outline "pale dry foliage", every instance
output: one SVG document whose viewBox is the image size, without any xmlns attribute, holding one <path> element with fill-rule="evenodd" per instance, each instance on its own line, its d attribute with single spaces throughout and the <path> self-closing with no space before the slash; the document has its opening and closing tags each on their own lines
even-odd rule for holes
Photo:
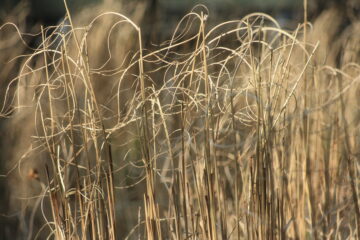
<svg viewBox="0 0 360 240">
<path fill-rule="evenodd" d="M 42 29 L 40 45 L 29 54 L 18 56 L 22 63 L 18 76 L 12 80 L 3 97 L 2 117 L 7 117 L 7 152 L 7 170 L 4 174 L 11 189 L 12 211 L 21 210 L 19 217 L 23 236 L 29 239 L 180 239 L 352 239 L 359 237 L 358 185 L 360 137 L 359 85 L 360 77 L 359 54 L 359 22 L 353 22 L 340 37 L 336 36 L 339 26 L 328 24 L 330 18 L 336 23 L 336 10 L 325 12 L 314 25 L 308 24 L 305 38 L 303 24 L 293 31 L 282 30 L 274 19 L 266 14 L 255 13 L 238 20 L 224 22 L 210 29 L 207 25 L 208 11 L 204 6 L 197 6 L 179 22 L 170 40 L 151 51 L 144 49 L 139 23 L 142 19 L 144 6 L 138 6 L 129 18 L 117 12 L 124 6 L 112 5 L 102 14 L 103 7 L 93 8 L 76 16 L 71 16 L 50 35 L 50 29 Z"/>
</svg>

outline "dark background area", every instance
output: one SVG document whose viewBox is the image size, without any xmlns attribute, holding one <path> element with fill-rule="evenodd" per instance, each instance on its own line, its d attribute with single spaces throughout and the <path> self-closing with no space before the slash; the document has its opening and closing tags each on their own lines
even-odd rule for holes
<svg viewBox="0 0 360 240">
<path fill-rule="evenodd" d="M 196 4 L 203 4 L 209 9 L 210 15 L 210 22 L 217 23 L 221 21 L 241 18 L 245 15 L 252 12 L 264 12 L 269 14 L 277 20 L 283 28 L 292 29 L 296 27 L 297 23 L 302 22 L 303 18 L 303 0 L 194 0 L 128 0 L 123 3 L 147 2 L 147 7 L 146 11 L 148 15 L 146 22 L 143 23 L 143 30 L 156 23 L 159 29 L 167 28 L 171 31 L 180 18 L 190 11 Z M 28 28 L 36 24 L 41 24 L 46 26 L 55 25 L 65 16 L 64 0 L 0 0 L 0 24 L 9 21 L 8 17 L 9 13 L 13 12 L 16 6 L 28 9 L 26 21 Z M 324 10 L 331 7 L 335 7 L 347 12 L 347 16 L 355 15 L 359 14 L 360 1 L 356 0 L 308 0 L 308 17 L 311 22 L 314 19 Z M 119 2 L 124 0 L 66 0 L 72 14 L 75 14 L 85 8 L 88 8 L 95 4 L 106 2 Z M 349 14 L 350 10 L 354 14 Z M 19 5 L 20 1 L 24 4 Z"/>
<path fill-rule="evenodd" d="M 207 6 L 213 15 L 220 18 L 226 18 L 234 16 L 238 18 L 247 13 L 257 11 L 264 12 L 288 18 L 299 18 L 303 2 L 302 0 L 205 0 L 200 1 L 186 0 L 130 0 L 133 1 L 148 1 L 150 8 L 154 7 L 158 8 L 158 12 L 164 14 L 171 16 L 181 16 L 192 8 L 195 4 L 203 4 Z M 27 0 L 28 6 L 30 6 L 30 10 L 29 21 L 34 22 L 41 22 L 47 25 L 55 24 L 60 18 L 64 16 L 65 12 L 63 0 Z M 315 1 L 309 1 L 311 11 L 316 12 L 332 4 L 337 3 L 341 4 L 347 1 L 345 0 L 317 0 Z M 67 2 L 72 11 L 75 12 L 82 8 L 91 6 L 92 4 L 101 2 L 101 0 L 68 0 Z M 2 0 L 0 3 L 0 15 L 1 19 L 5 18 L 8 12 L 18 4 L 21 0 Z M 113 0 L 117 2 L 122 0 Z"/>
</svg>

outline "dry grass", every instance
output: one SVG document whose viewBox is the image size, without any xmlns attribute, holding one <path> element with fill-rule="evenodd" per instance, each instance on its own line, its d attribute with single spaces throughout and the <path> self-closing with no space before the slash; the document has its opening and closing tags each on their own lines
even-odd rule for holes
<svg viewBox="0 0 360 240">
<path fill-rule="evenodd" d="M 340 15 L 334 10 L 327 11 L 312 25 L 306 21 L 291 32 L 280 29 L 276 21 L 268 15 L 255 13 L 238 20 L 224 22 L 210 29 L 207 25 L 208 10 L 200 5 L 180 21 L 171 39 L 152 51 L 143 48 L 142 30 L 137 24 L 142 21 L 144 6 L 135 7 L 131 19 L 117 12 L 123 5 L 104 6 L 112 11 L 103 13 L 101 8 L 66 18 L 69 32 L 54 31 L 50 35 L 50 28 L 42 29 L 40 45 L 28 55 L 15 54 L 22 64 L 19 73 L 11 82 L 3 95 L 2 117 L 11 117 L 6 123 L 8 135 L 4 139 L 8 160 L 5 176 L 11 191 L 11 211 L 18 213 L 20 236 L 31 239 L 182 239 L 359 239 L 360 221 L 358 190 L 360 132 L 359 87 L 360 75 L 359 22 L 354 22 L 337 38 L 336 33 L 341 26 L 329 25 L 328 21 Z"/>
</svg>

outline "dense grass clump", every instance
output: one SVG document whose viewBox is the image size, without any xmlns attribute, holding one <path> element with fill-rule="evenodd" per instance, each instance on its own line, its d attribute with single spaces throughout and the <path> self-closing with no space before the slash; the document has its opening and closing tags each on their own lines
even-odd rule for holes
<svg viewBox="0 0 360 240">
<path fill-rule="evenodd" d="M 306 21 L 294 30 L 285 32 L 271 16 L 260 13 L 250 14 L 239 20 L 223 22 L 213 27 L 207 25 L 208 11 L 200 5 L 180 20 L 169 41 L 149 50 L 144 47 L 142 29 L 136 24 L 143 21 L 144 9 L 137 7 L 130 18 L 118 13 L 116 4 L 111 12 L 101 13 L 100 8 L 74 16 L 68 15 L 60 26 L 41 28 L 38 44 L 30 53 L 14 56 L 20 67 L 19 72 L 4 89 L 2 111 L 8 134 L 2 139 L 6 143 L 6 170 L 3 176 L 10 188 L 11 210 L 21 212 L 18 217 L 21 233 L 28 239 L 189 239 L 352 239 L 360 237 L 358 188 L 360 133 L 359 86 L 360 77 L 359 52 L 359 23 L 354 21 L 340 37 L 335 37 L 339 26 L 326 24 L 339 15 L 334 9 L 326 12 L 312 25 Z M 26 48 L 26 36 L 16 25 L 6 24 L 0 28 L 20 37 L 18 44 Z"/>
</svg>

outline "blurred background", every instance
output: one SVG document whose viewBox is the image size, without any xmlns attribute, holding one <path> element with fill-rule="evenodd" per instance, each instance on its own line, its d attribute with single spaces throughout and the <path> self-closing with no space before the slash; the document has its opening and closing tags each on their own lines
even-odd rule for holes
<svg viewBox="0 0 360 240">
<path fill-rule="evenodd" d="M 303 0 L 201 0 L 132 0 L 128 1 L 118 0 L 68 0 L 67 3 L 70 9 L 71 13 L 76 14 L 84 9 L 100 4 L 106 3 L 109 5 L 117 3 L 135 5 L 141 2 L 145 7 L 146 21 L 141 24 L 143 28 L 148 30 L 147 35 L 151 32 L 151 38 L 154 42 L 168 40 L 168 35 L 172 32 L 177 22 L 197 4 L 203 4 L 208 8 L 210 15 L 209 21 L 210 25 L 225 20 L 238 19 L 251 12 L 264 12 L 269 14 L 277 20 L 283 28 L 294 29 L 303 18 Z M 0 23 L 11 21 L 16 23 L 18 16 L 18 12 L 27 9 L 26 22 L 28 30 L 36 24 L 41 24 L 46 26 L 55 25 L 65 16 L 64 0 L 0 0 Z M 359 12 L 359 1 L 355 0 L 308 0 L 308 17 L 310 21 L 316 18 L 320 13 L 329 8 L 337 8 L 342 10 L 349 19 L 352 16 L 357 16 Z M 124 8 L 123 14 L 128 14 Z M 346 18 L 343 22 L 350 22 Z M 157 35 L 156 40 L 153 35 Z"/>
<path fill-rule="evenodd" d="M 165 18 L 171 21 L 177 19 L 186 13 L 197 4 L 205 4 L 209 9 L 213 18 L 222 19 L 233 17 L 238 18 L 249 12 L 259 11 L 269 13 L 286 26 L 290 26 L 302 18 L 302 12 L 303 0 L 205 0 L 200 1 L 188 0 L 131 0 L 130 2 L 147 2 L 149 10 L 151 9 L 153 16 L 155 8 L 158 19 Z M 30 12 L 28 19 L 29 23 L 41 22 L 46 25 L 56 24 L 58 20 L 64 16 L 65 12 L 63 0 L 28 0 L 24 1 L 18 0 L 2 0 L 0 3 L 0 20 L 4 21 L 9 13 L 21 2 L 25 2 Z M 349 5 L 355 5 L 356 0 L 313 0 L 308 1 L 309 9 L 309 16 L 314 17 L 327 7 L 334 5 L 344 6 Z M 72 12 L 76 12 L 80 10 L 102 2 L 119 2 L 122 0 L 67 0 L 68 4 Z"/>
<path fill-rule="evenodd" d="M 85 9 L 104 3 L 109 5 L 119 3 L 123 5 L 129 5 L 144 4 L 145 8 L 146 20 L 140 24 L 143 29 L 148 31 L 143 33 L 149 36 L 151 40 L 158 43 L 167 40 L 179 20 L 195 6 L 199 4 L 205 5 L 208 9 L 210 14 L 209 23 L 210 26 L 221 21 L 241 18 L 245 15 L 252 12 L 263 12 L 269 14 L 277 20 L 282 28 L 289 29 L 294 29 L 303 19 L 303 0 L 201 0 L 132 0 L 128 1 L 118 0 L 68 0 L 67 3 L 72 14 L 76 14 Z M 16 23 L 19 16 L 19 12 L 27 11 L 26 20 L 26 26 L 28 32 L 35 24 L 47 26 L 56 25 L 62 20 L 65 15 L 64 0 L 0 0 L 0 23 L 11 21 Z M 308 0 L 308 19 L 311 21 L 326 9 L 333 8 L 341 9 L 345 14 L 344 24 L 349 23 L 349 18 L 359 15 L 359 1 L 355 0 Z M 127 15 L 129 10 L 124 8 L 121 13 Z"/>
<path fill-rule="evenodd" d="M 194 6 L 202 4 L 208 8 L 209 14 L 208 26 L 210 27 L 222 21 L 236 19 L 240 19 L 249 13 L 256 12 L 263 12 L 268 14 L 277 20 L 282 28 L 290 30 L 295 29 L 297 25 L 303 21 L 303 0 L 195 0 L 132 0 L 128 1 L 118 0 L 68 0 L 67 3 L 72 14 L 76 16 L 88 9 L 94 8 L 97 6 L 108 6 L 107 10 L 115 10 L 128 16 L 135 12 L 140 4 L 144 8 L 142 20 L 135 23 L 141 26 L 144 37 L 145 47 L 151 49 L 151 47 L 169 39 L 178 22 L 185 14 L 189 13 Z M 40 26 L 53 26 L 59 24 L 63 19 L 65 15 L 65 9 L 63 0 L 0 0 L 0 23 L 11 22 L 22 26 L 21 31 L 29 33 L 39 33 Z M 352 22 L 351 18 L 355 18 L 359 15 L 360 1 L 354 0 L 308 0 L 308 18 L 311 22 L 325 10 L 331 8 L 343 13 L 342 24 L 345 27 Z M 29 45 L 34 46 L 35 39 L 29 39 Z M 115 3 L 119 8 L 113 8 Z"/>
</svg>

